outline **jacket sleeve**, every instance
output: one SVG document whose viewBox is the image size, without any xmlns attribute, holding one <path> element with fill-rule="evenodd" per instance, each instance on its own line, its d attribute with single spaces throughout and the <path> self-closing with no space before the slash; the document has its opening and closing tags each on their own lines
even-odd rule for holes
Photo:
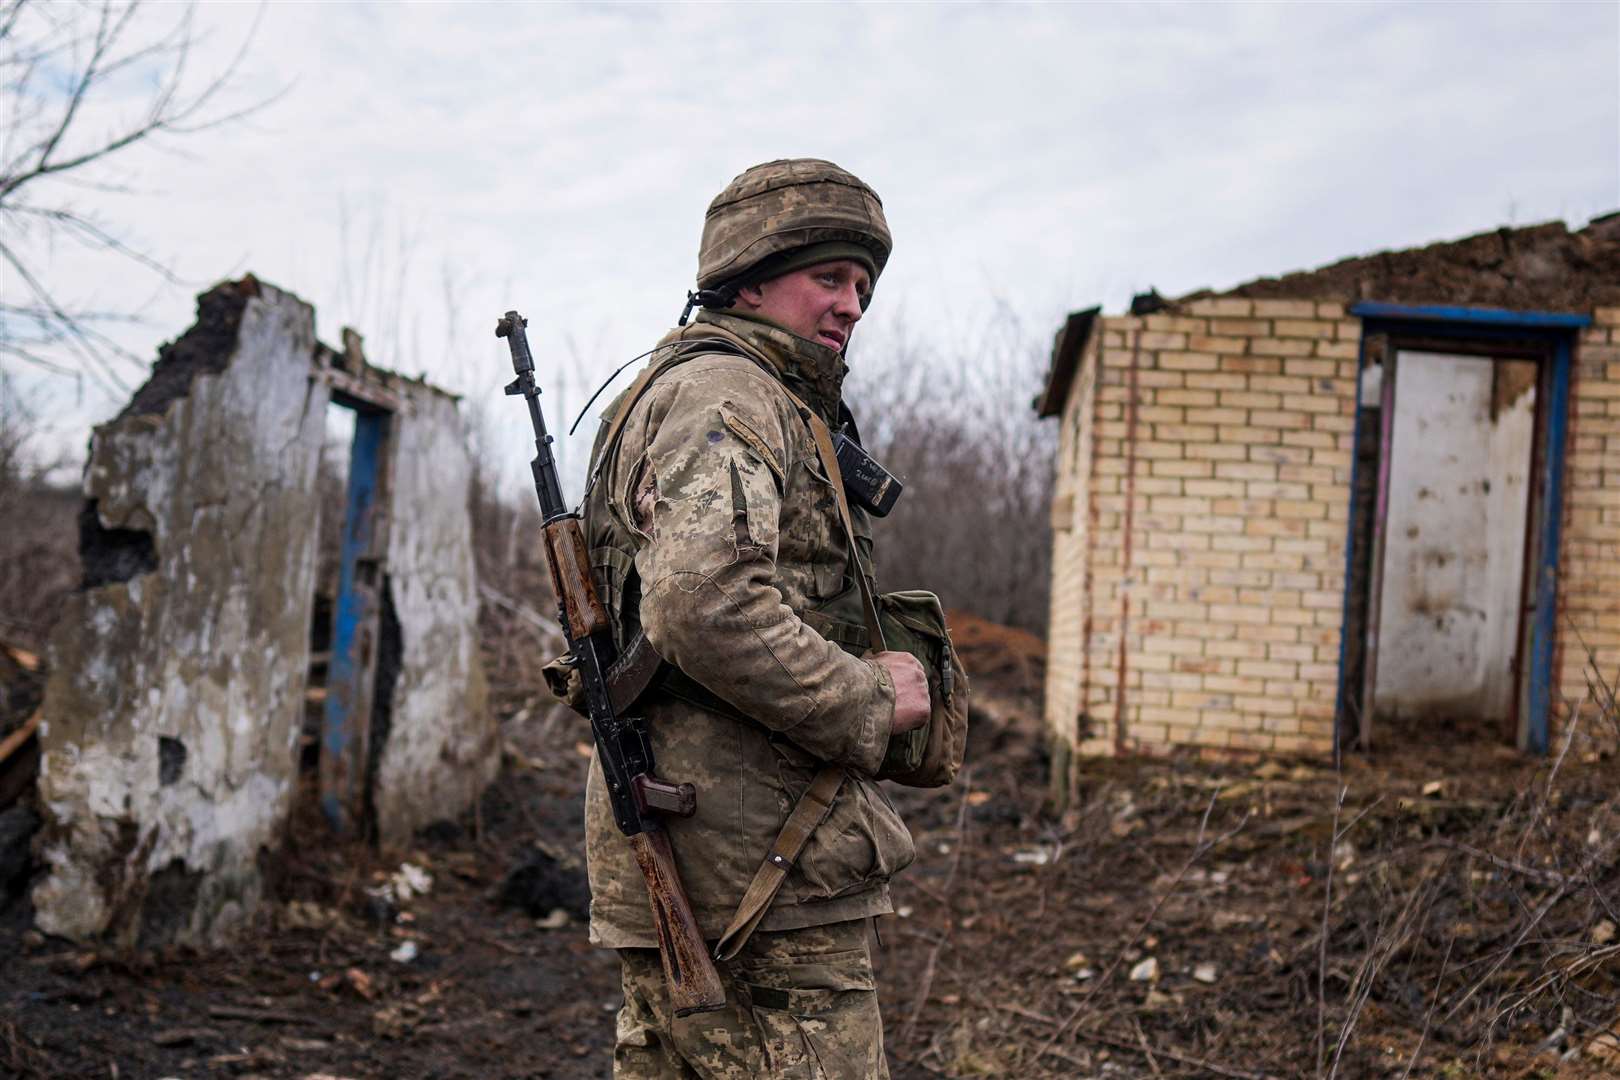
<svg viewBox="0 0 1620 1080">
<path fill-rule="evenodd" d="M 894 685 L 882 665 L 852 656 L 807 626 L 787 604 L 775 583 L 783 478 L 792 466 L 788 422 L 798 422 L 766 375 L 738 363 L 694 362 L 660 380 L 635 408 L 645 411 L 645 422 L 628 425 L 640 438 L 622 444 L 613 482 L 622 485 L 610 500 L 637 536 L 636 568 L 642 583 L 641 620 L 649 641 L 666 660 L 747 715 L 823 759 L 873 775 L 886 751 L 894 705 Z"/>
</svg>

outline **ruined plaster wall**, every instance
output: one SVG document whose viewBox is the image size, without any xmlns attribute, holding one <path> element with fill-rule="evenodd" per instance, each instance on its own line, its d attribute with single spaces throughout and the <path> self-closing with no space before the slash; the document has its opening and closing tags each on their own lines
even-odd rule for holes
<svg viewBox="0 0 1620 1080">
<path fill-rule="evenodd" d="M 474 471 L 464 423 L 453 398 L 422 383 L 406 383 L 397 387 L 406 404 L 396 421 L 392 463 L 391 522 L 386 562 L 392 607 L 399 624 L 400 660 L 388 707 L 388 731 L 378 759 L 372 798 L 379 838 L 385 843 L 404 843 L 421 825 L 457 817 L 472 805 L 499 767 L 497 726 L 486 704 L 486 685 L 477 643 L 477 586 L 470 515 L 465 497 Z"/>
<path fill-rule="evenodd" d="M 328 391 L 308 377 L 314 338 L 312 309 L 294 296 L 246 279 L 202 297 L 198 325 L 213 336 L 181 338 L 123 416 L 95 430 L 83 486 L 102 527 L 149 533 L 155 558 L 124 567 L 133 576 L 96 585 L 69 598 L 50 643 L 51 675 L 45 700 L 39 792 L 48 819 L 39 847 L 49 871 L 33 894 L 39 928 L 79 940 L 104 936 L 124 942 L 217 940 L 255 906 L 262 888 L 258 857 L 275 846 L 292 797 L 298 724 L 303 704 L 316 551 L 316 476 Z M 182 363 L 189 343 L 208 355 Z"/>
<path fill-rule="evenodd" d="M 1061 417 L 1060 457 L 1052 507 L 1053 551 L 1045 696 L 1046 721 L 1052 734 L 1073 744 L 1079 741 L 1085 666 L 1085 633 L 1090 607 L 1088 577 L 1094 454 L 1097 357 L 1097 334 L 1092 334 L 1080 359 L 1076 378 Z"/>
<path fill-rule="evenodd" d="M 1566 705 L 1561 714 L 1587 698 L 1587 682 L 1594 666 L 1611 688 L 1620 682 L 1620 305 L 1595 309 L 1593 325 L 1582 332 L 1577 348 L 1571 396 L 1565 506 L 1561 548 L 1559 679 L 1555 688 Z M 1588 717 L 1597 710 L 1588 700 Z"/>
<path fill-rule="evenodd" d="M 1102 319 L 1094 472 L 1089 694 L 1079 709 L 1093 720 L 1080 752 L 1161 751 L 1177 746 L 1329 753 L 1336 687 L 1360 324 L 1337 302 L 1208 298 L 1185 303 L 1174 313 Z M 1128 408 L 1133 365 L 1137 390 L 1134 432 Z M 1131 492 L 1130 537 L 1125 536 L 1127 491 Z"/>
</svg>

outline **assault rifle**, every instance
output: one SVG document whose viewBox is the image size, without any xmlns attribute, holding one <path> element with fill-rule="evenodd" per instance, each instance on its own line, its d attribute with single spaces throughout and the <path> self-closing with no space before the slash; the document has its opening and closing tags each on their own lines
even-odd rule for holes
<svg viewBox="0 0 1620 1080">
<path fill-rule="evenodd" d="M 542 513 L 544 543 L 562 625 L 573 660 L 582 681 L 597 750 L 616 823 L 627 838 L 646 883 L 671 1002 L 677 1016 L 720 1009 L 725 1001 L 724 989 L 703 940 L 678 873 L 662 815 L 690 816 L 695 810 L 695 792 L 691 783 L 671 784 L 655 778 L 652 751 L 644 719 L 620 714 L 611 694 L 607 674 L 617 654 L 608 617 L 594 587 L 580 518 L 564 504 L 555 460 L 538 401 L 541 391 L 534 379 L 534 365 L 525 334 L 526 320 L 511 310 L 497 323 L 496 336 L 508 339 L 516 379 L 504 388 L 507 395 L 526 398 L 536 439 L 537 454 L 530 464 Z"/>
</svg>

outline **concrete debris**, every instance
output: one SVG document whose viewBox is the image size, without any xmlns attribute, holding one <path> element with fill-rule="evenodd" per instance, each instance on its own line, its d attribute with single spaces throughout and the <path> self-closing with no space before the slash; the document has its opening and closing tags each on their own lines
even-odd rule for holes
<svg viewBox="0 0 1620 1080">
<path fill-rule="evenodd" d="M 1011 858 L 1014 863 L 1022 865 L 1044 866 L 1052 861 L 1052 851 L 1045 847 L 1019 851 L 1012 853 Z"/>
<path fill-rule="evenodd" d="M 418 957 L 420 949 L 416 941 L 407 939 L 389 953 L 390 959 L 398 963 L 409 963 Z"/>
<path fill-rule="evenodd" d="M 428 895 L 433 886 L 433 878 L 427 871 L 406 861 L 383 884 L 366 889 L 367 894 L 384 905 L 391 907 L 403 906 L 416 897 Z"/>
<path fill-rule="evenodd" d="M 538 929 L 545 930 L 554 930 L 566 927 L 570 924 L 571 920 L 569 913 L 564 909 L 558 908 L 553 910 L 545 917 L 535 920 L 534 926 Z"/>
<path fill-rule="evenodd" d="M 1193 971 L 1193 978 L 1200 983 L 1211 984 L 1217 982 L 1217 966 L 1209 961 L 1196 965 Z"/>
<path fill-rule="evenodd" d="M 285 929 L 325 929 L 340 921 L 342 915 L 335 909 L 312 901 L 296 900 L 285 904 L 280 911 L 280 923 Z"/>
<path fill-rule="evenodd" d="M 1135 964 L 1128 975 L 1131 982 L 1145 982 L 1157 980 L 1159 974 L 1159 965 L 1157 959 L 1153 957 L 1149 957 Z"/>
</svg>

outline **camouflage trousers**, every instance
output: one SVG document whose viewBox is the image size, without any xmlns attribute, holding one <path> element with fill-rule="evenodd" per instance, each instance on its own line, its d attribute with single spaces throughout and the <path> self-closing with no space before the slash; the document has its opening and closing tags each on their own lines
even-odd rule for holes
<svg viewBox="0 0 1620 1080">
<path fill-rule="evenodd" d="M 736 959 L 717 965 L 727 993 L 724 1009 L 676 1019 L 670 1009 L 659 956 L 655 949 L 621 949 L 624 1003 L 618 1014 L 614 1080 L 750 1080 L 769 1077 L 790 1080 L 887 1080 L 888 1073 L 865 919 L 789 931 L 755 933 Z"/>
</svg>

